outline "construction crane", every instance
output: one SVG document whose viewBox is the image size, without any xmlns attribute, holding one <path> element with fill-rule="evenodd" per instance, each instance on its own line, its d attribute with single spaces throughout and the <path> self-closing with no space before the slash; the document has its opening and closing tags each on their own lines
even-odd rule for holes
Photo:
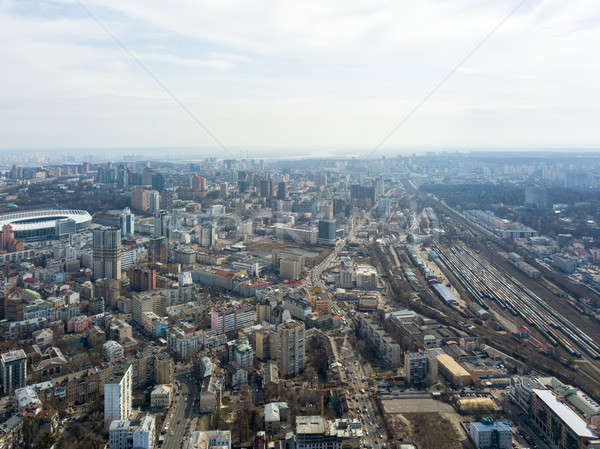
<svg viewBox="0 0 600 449">
<path fill-rule="evenodd" d="M 321 416 L 324 417 L 324 396 L 325 392 L 332 391 L 339 391 L 352 390 L 351 386 L 341 384 L 339 385 L 333 385 L 325 387 L 313 387 L 315 388 L 309 387 L 305 390 L 309 391 L 321 392 Z"/>
</svg>

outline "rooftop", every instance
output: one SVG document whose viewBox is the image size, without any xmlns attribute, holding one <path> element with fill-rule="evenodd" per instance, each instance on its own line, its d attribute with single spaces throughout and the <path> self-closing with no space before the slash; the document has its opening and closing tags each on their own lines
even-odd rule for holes
<svg viewBox="0 0 600 449">
<path fill-rule="evenodd" d="M 589 438 L 596 438 L 596 434 L 589 428 L 585 420 L 564 404 L 549 390 L 534 389 L 533 393 L 543 402 L 563 421 L 566 426 L 570 428 L 573 433 L 580 437 Z"/>
</svg>

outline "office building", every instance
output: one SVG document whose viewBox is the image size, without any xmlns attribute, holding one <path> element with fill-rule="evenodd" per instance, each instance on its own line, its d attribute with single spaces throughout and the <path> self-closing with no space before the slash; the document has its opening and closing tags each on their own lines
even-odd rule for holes
<svg viewBox="0 0 600 449">
<path fill-rule="evenodd" d="M 135 217 L 129 208 L 124 208 L 119 218 L 120 225 L 122 237 L 133 237 L 134 233 L 134 223 Z"/>
<path fill-rule="evenodd" d="M 280 181 L 278 185 L 277 194 L 277 198 L 280 200 L 287 200 L 288 198 L 288 194 L 287 183 L 283 181 Z"/>
<path fill-rule="evenodd" d="M 478 449 L 510 449 L 512 446 L 512 433 L 510 425 L 505 422 L 498 422 L 494 421 L 490 418 L 485 418 L 480 422 L 472 422 L 469 426 L 469 434 L 472 440 Z"/>
<path fill-rule="evenodd" d="M 25 352 L 21 349 L 7 352 L 0 356 L 0 366 L 2 370 L 2 374 L 3 390 L 4 394 L 9 394 L 19 388 L 23 388 L 26 386 L 27 374 L 27 358 Z"/>
<path fill-rule="evenodd" d="M 104 385 L 104 418 L 106 425 L 115 420 L 125 420 L 130 418 L 132 407 L 132 374 L 133 370 L 131 364 L 126 364 L 114 368 L 112 377 L 108 379 Z"/>
<path fill-rule="evenodd" d="M 330 219 L 323 219 L 318 221 L 318 243 L 326 245 L 335 245 L 336 239 L 336 220 Z"/>
<path fill-rule="evenodd" d="M 302 372 L 304 368 L 305 358 L 305 327 L 303 323 L 298 321 L 291 320 L 281 324 L 277 327 L 278 339 L 278 367 L 280 376 L 285 377 L 290 377 L 295 376 Z"/>
<path fill-rule="evenodd" d="M 260 191 L 260 196 L 264 198 L 271 198 L 273 195 L 273 186 L 272 179 L 270 178 L 266 178 L 262 180 L 261 180 L 259 185 Z"/>
<path fill-rule="evenodd" d="M 112 279 L 121 279 L 121 230 L 117 227 L 104 227 L 106 228 L 96 229 L 93 232 L 93 273 L 94 279 L 99 279 L 103 278 Z"/>
</svg>

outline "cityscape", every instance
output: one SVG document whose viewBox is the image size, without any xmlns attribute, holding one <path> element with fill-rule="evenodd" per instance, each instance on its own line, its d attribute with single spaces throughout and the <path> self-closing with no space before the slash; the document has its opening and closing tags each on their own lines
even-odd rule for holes
<svg viewBox="0 0 600 449">
<path fill-rule="evenodd" d="M 301 1 L 181 0 L 0 0 L 0 343 L 0 449 L 600 449 L 600 142 L 598 133 L 600 18 L 597 0 L 305 0 Z"/>
<path fill-rule="evenodd" d="M 388 158 L 303 160 L 206 159 L 200 162 L 136 161 L 9 166 L 2 179 L 0 256 L 2 302 L 0 328 L 2 390 L 0 440 L 2 447 L 214 449 L 224 447 L 321 449 L 498 448 L 594 449 L 600 446 L 600 225 L 600 156 L 527 153 L 432 153 Z"/>
</svg>

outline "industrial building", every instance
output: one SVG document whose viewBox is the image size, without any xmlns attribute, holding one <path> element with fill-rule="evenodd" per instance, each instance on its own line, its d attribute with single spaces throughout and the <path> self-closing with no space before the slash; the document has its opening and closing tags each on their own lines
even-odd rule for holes
<svg viewBox="0 0 600 449">
<path fill-rule="evenodd" d="M 462 387 L 471 383 L 471 376 L 468 371 L 459 364 L 454 358 L 447 354 L 440 354 L 435 358 L 437 359 L 439 372 L 454 385 Z"/>
</svg>

